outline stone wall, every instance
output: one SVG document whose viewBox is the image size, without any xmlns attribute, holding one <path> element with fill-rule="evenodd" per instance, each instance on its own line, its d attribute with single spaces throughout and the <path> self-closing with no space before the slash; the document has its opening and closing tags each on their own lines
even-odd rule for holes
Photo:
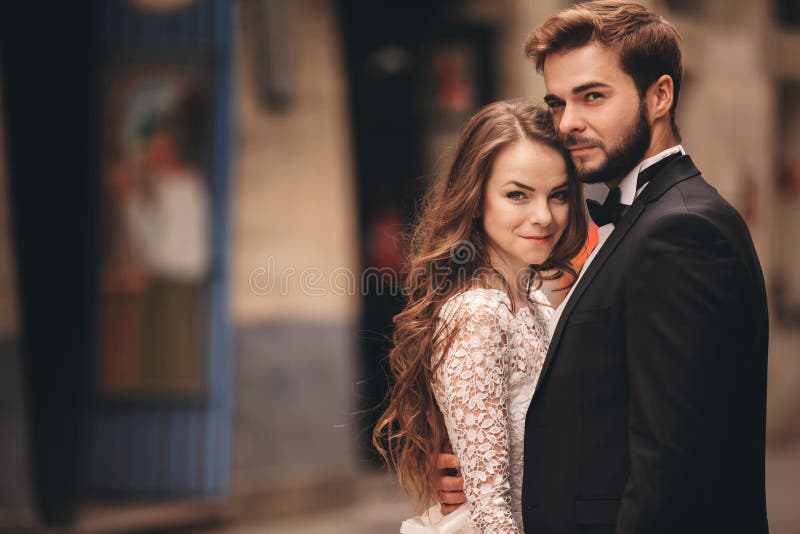
<svg viewBox="0 0 800 534">
<path fill-rule="evenodd" d="M 238 496 L 273 494 L 285 502 L 292 489 L 316 489 L 326 480 L 346 480 L 355 472 L 352 389 L 357 359 L 356 327 L 360 298 L 353 292 L 331 291 L 328 280 L 333 273 L 357 273 L 356 215 L 344 62 L 333 1 L 301 0 L 286 3 L 286 50 L 289 56 L 289 105 L 284 109 L 272 109 L 258 98 L 256 18 L 252 3 L 242 3 L 238 59 L 235 217 L 233 288 L 233 310 L 236 327 L 236 396 L 233 489 Z"/>
</svg>

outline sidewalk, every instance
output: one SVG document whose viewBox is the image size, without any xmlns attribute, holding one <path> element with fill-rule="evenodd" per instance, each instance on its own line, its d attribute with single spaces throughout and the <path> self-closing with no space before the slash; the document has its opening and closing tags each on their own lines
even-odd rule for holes
<svg viewBox="0 0 800 534">
<path fill-rule="evenodd" d="M 365 474 L 361 481 L 359 491 L 360 497 L 356 504 L 345 508 L 285 518 L 266 519 L 259 522 L 236 524 L 220 529 L 205 531 L 203 534 L 357 534 L 397 534 L 401 520 L 411 515 L 408 497 L 398 489 L 391 478 L 375 474 Z M 800 508 L 797 504 L 800 500 L 800 443 L 795 443 L 789 448 L 771 448 L 767 455 L 767 486 L 768 510 L 771 534 L 796 534 L 800 521 Z"/>
<path fill-rule="evenodd" d="M 781 448 L 774 447 L 767 450 L 766 475 L 768 514 L 771 534 L 794 534 L 800 531 L 800 479 L 800 442 L 794 442 L 791 447 Z"/>
<path fill-rule="evenodd" d="M 412 515 L 410 499 L 398 486 L 394 477 L 379 473 L 365 473 L 359 480 L 357 489 L 358 499 L 352 506 L 282 518 L 270 518 L 255 522 L 245 522 L 228 526 L 224 528 L 205 531 L 201 534 L 344 534 L 397 534 L 402 520 Z"/>
</svg>

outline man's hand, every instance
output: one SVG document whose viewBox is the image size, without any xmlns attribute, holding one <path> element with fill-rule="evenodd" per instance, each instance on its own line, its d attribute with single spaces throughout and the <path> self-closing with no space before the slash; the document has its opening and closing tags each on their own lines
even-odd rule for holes
<svg viewBox="0 0 800 534">
<path fill-rule="evenodd" d="M 454 511 L 462 504 L 466 502 L 466 497 L 464 491 L 464 483 L 463 478 L 458 470 L 460 466 L 458 459 L 455 455 L 442 452 L 437 457 L 437 465 L 439 476 L 436 486 L 442 514 L 446 515 Z"/>
</svg>

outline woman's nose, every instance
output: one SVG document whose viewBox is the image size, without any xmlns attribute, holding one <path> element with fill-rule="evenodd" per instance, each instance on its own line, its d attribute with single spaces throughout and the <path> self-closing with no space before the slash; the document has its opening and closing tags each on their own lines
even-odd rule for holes
<svg viewBox="0 0 800 534">
<path fill-rule="evenodd" d="M 542 226 L 549 226 L 552 219 L 552 217 L 547 199 L 541 199 L 531 203 L 531 209 L 529 213 L 529 219 L 532 224 Z"/>
</svg>

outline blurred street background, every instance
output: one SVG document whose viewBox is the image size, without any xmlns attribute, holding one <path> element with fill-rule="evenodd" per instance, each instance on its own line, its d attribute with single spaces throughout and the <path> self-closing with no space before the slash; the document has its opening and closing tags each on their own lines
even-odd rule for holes
<svg viewBox="0 0 800 534">
<path fill-rule="evenodd" d="M 398 289 L 402 239 L 419 196 L 446 161 L 459 127 L 481 106 L 498 99 L 544 96 L 543 81 L 521 49 L 529 31 L 569 0 L 457 0 L 386 2 L 359 0 L 88 0 L 80 2 L 5 2 L 0 9 L 0 515 L 0 532 L 150 532 L 354 534 L 396 533 L 411 504 L 371 450 L 369 434 L 386 390 L 385 363 L 392 318 L 403 304 Z M 792 0 L 650 0 L 682 33 L 685 73 L 677 115 L 684 146 L 707 178 L 742 214 L 750 228 L 767 280 L 770 302 L 767 485 L 772 534 L 800 533 L 800 223 L 800 4 Z"/>
</svg>

